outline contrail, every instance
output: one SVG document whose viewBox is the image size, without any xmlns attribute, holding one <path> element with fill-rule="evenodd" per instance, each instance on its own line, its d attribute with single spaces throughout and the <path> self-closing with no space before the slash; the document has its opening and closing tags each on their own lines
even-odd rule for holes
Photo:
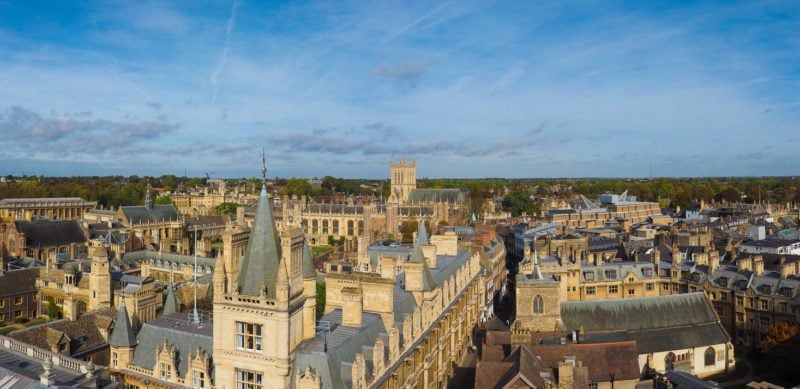
<svg viewBox="0 0 800 389">
<path fill-rule="evenodd" d="M 426 19 L 427 19 L 434 15 L 443 9 L 450 5 L 450 3 L 446 3 L 436 8 L 430 12 L 416 19 L 410 23 L 404 26 L 383 40 L 380 44 L 384 44 L 405 33 Z"/>
<path fill-rule="evenodd" d="M 227 60 L 229 49 L 230 36 L 235 24 L 239 4 L 239 0 L 235 0 L 232 2 L 231 13 L 226 24 L 225 35 L 225 41 L 221 58 L 215 70 L 211 76 L 211 81 L 213 92 L 212 104 L 216 104 L 218 89 L 217 87 L 219 78 L 222 70 Z"/>
</svg>

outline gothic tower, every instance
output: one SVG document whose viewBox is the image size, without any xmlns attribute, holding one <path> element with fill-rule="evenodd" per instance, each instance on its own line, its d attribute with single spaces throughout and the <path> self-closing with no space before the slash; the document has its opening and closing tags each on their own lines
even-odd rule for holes
<svg viewBox="0 0 800 389">
<path fill-rule="evenodd" d="M 409 196 L 412 190 L 416 189 L 416 158 L 409 162 L 404 156 L 400 161 L 396 162 L 392 159 L 390 166 L 390 193 L 389 202 L 395 204 L 404 205 L 408 204 Z"/>
<path fill-rule="evenodd" d="M 279 233 L 276 227 L 265 180 L 259 198 L 253 224 L 244 254 L 236 269 L 229 268 L 223 261 L 215 272 L 213 280 L 214 296 L 213 312 L 214 322 L 214 344 L 215 386 L 230 388 L 252 385 L 268 388 L 283 388 L 290 387 L 296 348 L 304 338 L 304 322 L 307 318 L 306 310 L 314 307 L 307 299 L 314 299 L 314 293 L 304 293 L 304 281 L 312 275 L 303 265 L 303 249 L 304 237 L 301 229 L 295 226 L 287 226 Z M 265 178 L 266 169 L 263 165 L 262 170 Z"/>
<path fill-rule="evenodd" d="M 90 249 L 91 262 L 90 283 L 91 292 L 88 310 L 93 310 L 98 308 L 111 307 L 111 278 L 110 267 L 107 250 L 101 246 L 95 246 Z"/>
</svg>

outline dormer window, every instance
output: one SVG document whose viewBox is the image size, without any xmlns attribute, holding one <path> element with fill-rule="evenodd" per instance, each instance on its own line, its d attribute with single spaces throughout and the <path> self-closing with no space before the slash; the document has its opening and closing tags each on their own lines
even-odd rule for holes
<svg viewBox="0 0 800 389">
<path fill-rule="evenodd" d="M 724 287 L 727 287 L 728 283 L 728 278 L 726 277 L 721 277 L 717 279 L 717 284 Z"/>
<path fill-rule="evenodd" d="M 615 279 L 617 278 L 617 274 L 616 270 L 606 270 L 605 273 L 605 277 L 608 279 Z"/>
<path fill-rule="evenodd" d="M 594 279 L 594 273 L 592 272 L 584 272 L 583 275 L 584 275 L 584 279 L 588 281 L 593 281 Z"/>
<path fill-rule="evenodd" d="M 653 269 L 651 268 L 643 268 L 642 271 L 643 276 L 646 277 L 652 277 L 653 275 Z"/>
</svg>

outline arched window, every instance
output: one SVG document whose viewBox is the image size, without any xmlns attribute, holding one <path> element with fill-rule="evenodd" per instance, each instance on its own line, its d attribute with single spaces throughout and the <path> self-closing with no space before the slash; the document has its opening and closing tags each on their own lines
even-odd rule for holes
<svg viewBox="0 0 800 389">
<path fill-rule="evenodd" d="M 313 219 L 312 221 L 311 232 L 313 234 L 318 234 L 318 221 L 317 219 Z"/>
<path fill-rule="evenodd" d="M 16 256 L 16 242 L 14 238 L 13 237 L 9 239 L 8 245 L 9 249 L 9 253 L 7 253 L 11 256 Z"/>
<path fill-rule="evenodd" d="M 705 352 L 705 356 L 704 360 L 705 362 L 705 366 L 710 366 L 715 364 L 716 358 L 716 352 L 714 348 L 712 347 L 708 347 Z"/>
<path fill-rule="evenodd" d="M 539 295 L 538 295 L 534 298 L 533 303 L 533 313 L 536 314 L 543 314 L 544 312 L 544 307 L 543 298 Z"/>
<path fill-rule="evenodd" d="M 328 233 L 328 220 L 323 220 L 322 223 L 322 233 L 323 235 L 327 235 Z"/>
<path fill-rule="evenodd" d="M 357 235 L 361 235 L 364 234 L 364 222 L 363 220 L 359 220 L 357 224 L 358 226 Z"/>
<path fill-rule="evenodd" d="M 347 223 L 347 235 L 351 236 L 354 235 L 354 221 L 352 220 L 348 220 Z"/>
<path fill-rule="evenodd" d="M 665 369 L 666 371 L 670 371 L 674 370 L 674 366 L 676 359 L 676 357 L 674 353 L 670 352 L 666 355 L 665 360 Z"/>
<path fill-rule="evenodd" d="M 333 220 L 332 225 L 332 234 L 334 235 L 338 235 L 339 233 L 339 221 L 337 220 Z"/>
</svg>

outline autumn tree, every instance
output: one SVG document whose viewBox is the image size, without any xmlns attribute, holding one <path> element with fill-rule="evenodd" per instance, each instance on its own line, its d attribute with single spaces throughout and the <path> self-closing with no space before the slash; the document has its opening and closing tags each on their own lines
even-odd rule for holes
<svg viewBox="0 0 800 389">
<path fill-rule="evenodd" d="M 771 350 L 775 348 L 787 344 L 793 340 L 796 342 L 795 346 L 800 346 L 800 341 L 795 339 L 800 333 L 800 329 L 797 325 L 791 324 L 785 321 L 780 321 L 768 327 L 767 332 L 761 342 L 761 348 L 766 351 Z"/>
</svg>

